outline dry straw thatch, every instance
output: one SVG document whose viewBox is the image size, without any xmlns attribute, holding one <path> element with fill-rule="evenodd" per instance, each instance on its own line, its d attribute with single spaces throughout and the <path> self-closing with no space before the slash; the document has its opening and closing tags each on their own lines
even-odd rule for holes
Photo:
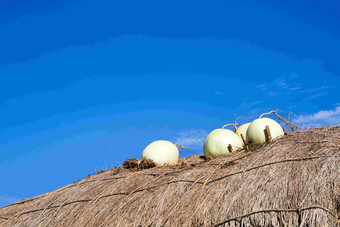
<svg viewBox="0 0 340 227">
<path fill-rule="evenodd" d="M 21 201 L 0 209 L 0 226 L 339 226 L 340 206 L 340 127 L 314 128 L 307 131 L 290 133 L 256 150 L 224 156 L 211 161 L 202 159 L 199 155 L 182 159 L 181 166 L 155 167 L 143 170 L 119 168 L 115 168 L 63 187 L 55 191 Z"/>
</svg>

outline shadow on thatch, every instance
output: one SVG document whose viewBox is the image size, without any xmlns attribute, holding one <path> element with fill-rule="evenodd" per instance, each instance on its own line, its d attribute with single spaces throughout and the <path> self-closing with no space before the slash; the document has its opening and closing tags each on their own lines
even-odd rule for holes
<svg viewBox="0 0 340 227">
<path fill-rule="evenodd" d="M 291 133 L 264 146 L 253 151 L 228 155 L 208 162 L 198 155 L 182 159 L 180 166 L 154 167 L 141 170 L 133 167 L 133 162 L 124 167 L 118 167 L 63 187 L 55 191 L 22 201 L 0 209 L 0 223 L 5 226 L 165 226 L 337 226 L 339 221 L 340 205 L 340 127 L 327 127 Z"/>
</svg>

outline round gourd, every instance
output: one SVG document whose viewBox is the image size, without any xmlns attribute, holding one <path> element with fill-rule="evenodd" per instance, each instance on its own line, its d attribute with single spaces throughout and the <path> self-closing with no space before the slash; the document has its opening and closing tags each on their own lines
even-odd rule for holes
<svg viewBox="0 0 340 227">
<path fill-rule="evenodd" d="M 205 157 L 213 159 L 219 156 L 225 155 L 229 153 L 231 153 L 230 152 L 228 147 L 230 143 L 234 151 L 238 150 L 243 147 L 242 146 L 242 142 L 240 138 L 233 131 L 226 129 L 216 129 L 210 133 L 206 138 L 203 149 Z"/>
<path fill-rule="evenodd" d="M 160 140 L 153 142 L 146 147 L 143 151 L 141 158 L 142 159 L 149 159 L 156 163 L 158 165 L 178 164 L 179 160 L 179 152 L 177 147 L 172 143 L 168 141 L 163 140 Z"/>
<path fill-rule="evenodd" d="M 237 129 L 235 133 L 239 136 L 241 140 L 243 145 L 244 145 L 243 141 L 241 137 L 241 134 L 243 134 L 243 135 L 246 140 L 246 142 L 248 142 L 246 138 L 246 133 L 248 129 L 248 128 L 251 123 L 247 123 L 242 125 L 238 128 Z"/>
<path fill-rule="evenodd" d="M 253 121 L 249 126 L 246 135 L 246 140 L 253 143 L 253 144 L 257 144 L 259 145 L 264 144 L 267 140 L 266 132 L 266 128 L 264 128 L 268 125 L 272 139 L 274 139 L 283 135 L 284 135 L 284 132 L 280 124 L 273 120 L 269 118 L 261 118 Z"/>
</svg>

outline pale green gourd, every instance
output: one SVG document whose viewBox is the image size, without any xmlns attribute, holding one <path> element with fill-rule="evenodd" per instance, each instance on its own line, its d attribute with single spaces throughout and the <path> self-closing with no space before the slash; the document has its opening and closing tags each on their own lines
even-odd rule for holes
<svg viewBox="0 0 340 227">
<path fill-rule="evenodd" d="M 142 159 L 147 159 L 151 160 L 157 164 L 158 165 L 167 165 L 178 164 L 179 160 L 179 152 L 177 147 L 172 143 L 168 141 L 163 140 L 160 140 L 153 142 L 146 147 L 143 151 L 141 158 Z"/>
<path fill-rule="evenodd" d="M 205 141 L 204 144 L 203 151 L 206 158 L 214 159 L 215 158 L 230 153 L 229 149 L 228 148 L 229 144 L 231 145 L 233 150 L 236 151 L 242 148 L 242 142 L 238 135 L 233 132 L 233 131 L 226 129 L 215 129 L 207 136 Z"/>
<path fill-rule="evenodd" d="M 247 123 L 245 124 L 244 124 L 237 128 L 236 132 L 235 133 L 239 136 L 241 140 L 243 145 L 244 145 L 243 141 L 241 137 L 241 135 L 242 133 L 244 137 L 246 140 L 246 133 L 248 129 L 248 128 L 251 123 Z M 248 143 L 247 139 L 246 142 Z"/>
<path fill-rule="evenodd" d="M 266 128 L 265 128 L 268 124 L 271 136 L 273 140 L 285 134 L 280 124 L 276 122 L 276 121 L 269 118 L 261 118 L 253 121 L 249 126 L 246 135 L 246 140 L 254 144 L 260 145 L 265 143 L 268 139 L 265 132 Z"/>
</svg>

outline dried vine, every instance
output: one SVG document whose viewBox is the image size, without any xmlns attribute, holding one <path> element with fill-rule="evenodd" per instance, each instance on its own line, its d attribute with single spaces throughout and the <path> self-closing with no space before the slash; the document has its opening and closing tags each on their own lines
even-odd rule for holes
<svg viewBox="0 0 340 227">
<path fill-rule="evenodd" d="M 264 113 L 260 115 L 259 119 L 266 115 L 268 115 L 272 113 L 276 115 L 279 119 L 280 120 L 281 120 L 289 127 L 294 131 L 296 131 L 296 129 L 301 129 L 299 130 L 304 131 L 306 130 L 298 126 L 287 120 L 281 116 L 277 114 L 277 111 L 273 110 L 267 113 Z"/>
<path fill-rule="evenodd" d="M 234 131 L 236 131 L 239 125 L 238 123 L 231 123 L 229 124 L 223 125 L 221 129 L 223 129 L 228 126 L 234 126 Z"/>
<path fill-rule="evenodd" d="M 184 149 L 196 155 L 200 155 L 198 153 L 194 152 L 183 146 L 177 143 L 176 142 L 175 147 L 177 145 L 180 149 Z"/>
<path fill-rule="evenodd" d="M 325 208 L 321 206 L 311 206 L 309 207 L 300 208 L 294 209 L 270 209 L 254 211 L 246 214 L 228 219 L 218 223 L 218 224 L 213 225 L 216 227 L 223 225 L 231 221 L 235 221 L 243 218 L 248 217 L 252 215 L 260 213 L 279 212 L 295 212 L 299 213 L 304 211 L 307 210 L 316 209 L 320 209 L 326 212 L 335 218 L 337 223 L 337 218 L 336 214 Z"/>
</svg>

